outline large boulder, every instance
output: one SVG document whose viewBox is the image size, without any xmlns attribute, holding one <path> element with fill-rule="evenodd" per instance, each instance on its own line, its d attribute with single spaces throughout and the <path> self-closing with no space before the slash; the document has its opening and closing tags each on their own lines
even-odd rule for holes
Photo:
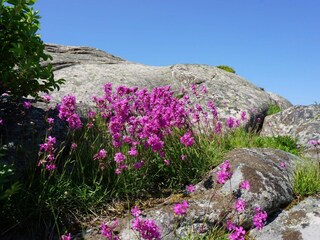
<svg viewBox="0 0 320 240">
<path fill-rule="evenodd" d="M 234 214 L 234 203 L 237 198 L 243 198 L 246 202 L 246 211 L 240 214 L 240 218 L 244 227 L 248 229 L 253 228 L 252 218 L 254 214 L 253 208 L 258 206 L 269 214 L 276 212 L 284 206 L 288 205 L 292 200 L 292 175 L 295 164 L 299 159 L 293 155 L 279 150 L 269 149 L 238 149 L 230 152 L 226 157 L 230 162 L 233 173 L 232 178 L 223 184 L 218 184 L 216 180 L 216 175 L 219 170 L 219 166 L 208 173 L 208 174 L 200 183 L 196 185 L 196 191 L 188 195 L 174 195 L 170 197 L 163 203 L 158 206 L 148 210 L 143 211 L 143 219 L 153 219 L 161 230 L 162 239 L 177 239 L 177 236 L 185 236 L 189 233 L 194 232 L 205 232 L 212 228 L 215 224 L 225 222 L 226 218 L 239 219 Z M 122 239 L 139 239 L 138 233 L 131 229 L 133 217 L 128 217 L 120 220 L 120 226 L 118 230 Z M 173 211 L 174 204 L 181 202 L 188 199 L 189 207 L 185 216 L 180 217 L 175 215 Z M 239 190 L 239 184 L 244 180 L 249 180 L 251 184 L 250 191 Z M 87 239 L 94 239 L 98 237 L 99 232 L 96 228 L 96 231 L 92 231 L 83 238 Z M 281 167 L 281 163 L 286 163 L 286 169 Z"/>
<path fill-rule="evenodd" d="M 255 230 L 250 231 L 250 236 L 257 240 L 296 240 L 309 240 L 320 239 L 320 196 L 313 196 L 307 198 L 293 207 L 289 209 L 284 210 L 278 213 L 277 217 L 260 231 L 253 229 Z"/>
<path fill-rule="evenodd" d="M 312 105 L 308 106 L 294 106 L 276 114 L 272 115 L 266 117 L 262 128 L 261 135 L 264 136 L 291 136 L 292 138 L 296 138 L 299 145 L 304 148 L 304 152 L 305 156 L 311 157 L 316 159 L 319 158 L 320 146 L 315 146 L 309 143 L 310 140 L 320 140 L 320 105 Z"/>
<path fill-rule="evenodd" d="M 56 101 L 60 101 L 63 95 L 74 94 L 79 102 L 92 105 L 91 99 L 93 95 L 103 95 L 103 83 L 111 82 L 116 86 L 122 84 L 122 85 L 143 87 L 150 89 L 161 86 L 170 85 L 178 93 L 182 87 L 188 88 L 192 84 L 199 86 L 208 86 L 208 95 L 200 98 L 200 102 L 204 105 L 208 99 L 214 100 L 215 105 L 219 108 L 219 116 L 223 119 L 231 115 L 235 115 L 243 110 L 247 112 L 249 117 L 258 118 L 263 118 L 270 104 L 274 104 L 276 100 L 273 96 L 237 75 L 230 73 L 215 67 L 206 65 L 184 64 L 180 64 L 169 66 L 151 66 L 130 62 L 97 49 L 86 47 L 77 47 L 46 44 L 46 51 L 54 57 L 52 61 L 54 68 L 54 72 L 55 78 L 64 78 L 66 81 L 65 85 L 61 86 L 61 90 L 53 92 L 52 95 Z"/>
</svg>

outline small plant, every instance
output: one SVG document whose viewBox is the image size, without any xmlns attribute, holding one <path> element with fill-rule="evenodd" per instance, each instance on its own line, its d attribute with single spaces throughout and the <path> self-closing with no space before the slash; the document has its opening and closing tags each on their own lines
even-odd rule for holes
<svg viewBox="0 0 320 240">
<path fill-rule="evenodd" d="M 319 163 L 311 160 L 305 160 L 302 164 L 298 165 L 294 175 L 294 182 L 293 187 L 294 193 L 298 196 L 308 196 L 314 194 L 316 194 L 320 192 L 320 170 Z"/>
<path fill-rule="evenodd" d="M 232 67 L 225 65 L 220 65 L 216 67 L 219 68 L 223 70 L 228 72 L 233 73 L 235 74 L 236 72 Z"/>
<path fill-rule="evenodd" d="M 272 105 L 269 105 L 266 115 L 272 115 L 278 113 L 282 111 L 280 107 L 279 106 L 275 104 L 270 104 Z"/>
</svg>

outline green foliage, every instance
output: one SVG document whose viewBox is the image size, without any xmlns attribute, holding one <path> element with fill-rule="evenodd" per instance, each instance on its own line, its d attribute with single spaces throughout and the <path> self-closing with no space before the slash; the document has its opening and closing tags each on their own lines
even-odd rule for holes
<svg viewBox="0 0 320 240">
<path fill-rule="evenodd" d="M 275 114 L 282 111 L 280 107 L 279 106 L 275 104 L 271 104 L 271 106 L 270 104 L 268 110 L 266 114 L 269 115 Z"/>
<path fill-rule="evenodd" d="M 63 79 L 54 80 L 53 70 L 51 64 L 44 65 L 40 62 L 52 59 L 50 55 L 46 54 L 44 51 L 45 46 L 37 32 L 40 26 L 38 11 L 34 11 L 32 6 L 37 0 L 2 0 L 0 7 L 0 40 L 1 44 L 0 51 L 0 93 L 9 92 L 14 96 L 21 97 L 30 95 L 36 97 L 40 91 L 47 93 L 55 89 L 59 89 L 59 85 L 63 83 Z"/>
<path fill-rule="evenodd" d="M 304 162 L 298 166 L 295 172 L 294 177 L 294 182 L 293 189 L 296 195 L 301 196 L 306 196 L 318 193 L 320 192 L 320 167 L 319 163 L 311 160 L 305 160 L 305 162 Z"/>
<path fill-rule="evenodd" d="M 236 73 L 236 72 L 232 67 L 225 65 L 220 65 L 216 67 L 219 68 L 225 71 L 232 73 Z"/>
</svg>

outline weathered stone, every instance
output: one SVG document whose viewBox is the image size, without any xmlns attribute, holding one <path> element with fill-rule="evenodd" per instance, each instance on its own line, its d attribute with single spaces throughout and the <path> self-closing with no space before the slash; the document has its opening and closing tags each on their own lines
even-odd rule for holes
<svg viewBox="0 0 320 240">
<path fill-rule="evenodd" d="M 320 150 L 318 145 L 318 149 L 308 144 L 308 140 L 320 140 L 320 105 L 312 105 L 308 106 L 294 106 L 287 109 L 279 113 L 266 117 L 263 126 L 261 133 L 262 136 L 285 136 L 287 135 L 297 139 L 298 143 L 304 148 L 305 157 L 306 156 L 317 159 Z"/>
<path fill-rule="evenodd" d="M 204 97 L 200 97 L 200 101 L 204 106 L 209 99 L 214 100 L 215 104 L 218 108 L 220 118 L 224 119 L 230 115 L 234 116 L 243 110 L 248 113 L 248 117 L 254 119 L 259 118 L 263 119 L 269 105 L 275 103 L 275 98 L 241 77 L 212 66 L 191 64 L 180 64 L 169 66 L 148 66 L 136 63 L 129 62 L 99 50 L 86 47 L 75 47 L 50 44 L 46 46 L 46 50 L 53 56 L 53 61 L 55 78 L 65 78 L 66 84 L 62 86 L 60 91 L 53 92 L 52 95 L 58 103 L 64 95 L 70 94 L 74 94 L 79 102 L 92 105 L 91 98 L 94 94 L 98 96 L 103 95 L 103 83 L 112 82 L 115 86 L 120 85 L 144 87 L 151 89 L 161 86 L 170 85 L 173 90 L 179 93 L 182 87 L 188 88 L 192 84 L 208 87 L 208 95 Z M 257 123 L 254 121 L 249 121 L 249 123 Z"/>
<path fill-rule="evenodd" d="M 279 150 L 269 149 L 238 149 L 230 152 L 226 157 L 230 162 L 233 173 L 232 178 L 222 185 L 216 184 L 216 174 L 219 168 L 213 169 L 200 183 L 196 185 L 197 190 L 188 196 L 186 195 L 175 195 L 170 197 L 162 204 L 152 209 L 143 211 L 143 218 L 148 219 L 153 219 L 161 229 L 162 239 L 177 239 L 177 236 L 185 236 L 189 233 L 193 232 L 197 233 L 206 231 L 227 218 L 231 218 L 234 212 L 233 208 L 235 199 L 240 197 L 246 201 L 246 208 L 249 210 L 239 216 L 243 225 L 247 228 L 253 228 L 252 218 L 254 214 L 253 207 L 258 206 L 269 214 L 276 212 L 283 206 L 288 204 L 293 199 L 292 194 L 292 174 L 295 162 L 300 160 L 293 155 Z M 139 239 L 138 233 L 131 229 L 131 223 L 134 217 L 128 217 L 120 220 L 119 235 L 122 239 Z M 175 216 L 173 210 L 174 203 L 180 203 L 184 200 L 188 200 L 189 204 L 187 214 L 181 217 Z M 249 180 L 251 184 L 251 188 L 249 192 L 243 190 L 239 191 L 239 183 L 244 180 Z M 287 166 L 286 170 L 280 167 L 280 162 L 285 162 Z M 91 233 L 86 239 L 93 239 L 94 234 Z"/>
<path fill-rule="evenodd" d="M 268 92 L 268 93 L 272 100 L 272 104 L 279 106 L 282 111 L 292 106 L 293 106 L 288 100 L 277 94 L 270 92 Z"/>
<path fill-rule="evenodd" d="M 254 239 L 259 240 L 311 240 L 320 239 L 320 197 L 314 196 L 313 197 L 309 197 L 304 200 L 290 209 L 279 212 L 273 221 L 269 222 L 262 230 L 254 230 L 250 231 L 250 236 L 254 237 Z"/>
</svg>

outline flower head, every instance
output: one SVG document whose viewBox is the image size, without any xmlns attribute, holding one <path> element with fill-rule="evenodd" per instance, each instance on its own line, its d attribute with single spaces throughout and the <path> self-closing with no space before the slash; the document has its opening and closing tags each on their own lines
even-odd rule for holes
<svg viewBox="0 0 320 240">
<path fill-rule="evenodd" d="M 235 204 L 235 208 L 237 212 L 243 212 L 245 209 L 245 201 L 242 199 L 237 199 L 237 200 Z"/>
<path fill-rule="evenodd" d="M 181 203 L 175 204 L 173 210 L 176 215 L 181 215 L 186 214 L 187 208 L 189 207 L 188 202 L 189 201 L 185 200 Z"/>
<path fill-rule="evenodd" d="M 131 209 L 131 214 L 135 217 L 139 217 L 141 213 L 141 210 L 137 207 L 139 206 L 133 206 L 135 207 Z"/>
<path fill-rule="evenodd" d="M 192 136 L 190 131 L 189 131 L 183 135 L 180 139 L 180 142 L 183 144 L 187 147 L 192 146 L 194 143 L 194 138 Z"/>
<path fill-rule="evenodd" d="M 140 235 L 141 238 L 147 240 L 159 240 L 161 239 L 161 235 L 159 226 L 157 226 L 154 220 L 142 219 L 141 219 L 138 217 L 136 217 L 132 223 L 132 229 L 138 231 Z"/>
<path fill-rule="evenodd" d="M 249 180 L 245 180 L 241 182 L 240 185 L 240 189 L 250 190 L 250 184 Z"/>
<path fill-rule="evenodd" d="M 24 101 L 23 103 L 23 107 L 26 109 L 30 109 L 32 105 L 31 104 L 29 101 Z"/>
<path fill-rule="evenodd" d="M 100 151 L 94 155 L 93 159 L 96 160 L 101 160 L 106 158 L 107 151 L 104 149 L 100 149 L 102 150 L 98 150 Z"/>
<path fill-rule="evenodd" d="M 219 184 L 223 184 L 232 177 L 233 174 L 231 170 L 230 164 L 228 160 L 225 161 L 225 162 L 220 165 L 220 169 L 217 173 L 217 181 Z"/>
<path fill-rule="evenodd" d="M 61 240 L 71 240 L 71 234 L 70 233 L 67 235 L 63 235 L 61 236 Z"/>
<path fill-rule="evenodd" d="M 191 184 L 186 186 L 186 191 L 189 193 L 191 193 L 195 191 L 196 189 L 197 188 L 193 185 Z"/>
<path fill-rule="evenodd" d="M 253 217 L 253 223 L 256 229 L 261 230 L 264 226 L 267 219 L 267 215 L 266 211 L 262 211 L 259 207 L 256 207 L 255 210 L 255 215 Z"/>
<path fill-rule="evenodd" d="M 229 240 L 245 240 L 245 236 L 244 238 L 246 232 L 243 228 L 243 227 L 234 226 L 233 231 L 229 236 L 228 235 Z"/>
</svg>

